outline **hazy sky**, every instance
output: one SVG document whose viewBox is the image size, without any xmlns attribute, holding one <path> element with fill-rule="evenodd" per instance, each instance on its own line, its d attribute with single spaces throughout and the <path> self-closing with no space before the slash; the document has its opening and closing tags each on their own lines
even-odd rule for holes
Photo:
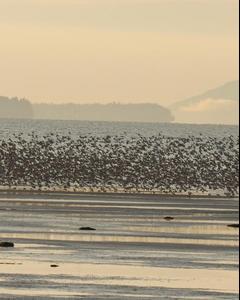
<svg viewBox="0 0 240 300">
<path fill-rule="evenodd" d="M 0 95 L 25 97 L 37 102 L 108 102 L 112 101 L 135 102 L 156 102 L 167 105 L 175 101 L 201 92 L 230 80 L 237 79 L 238 67 L 237 27 L 238 23 L 238 0 L 0 0 Z"/>
</svg>

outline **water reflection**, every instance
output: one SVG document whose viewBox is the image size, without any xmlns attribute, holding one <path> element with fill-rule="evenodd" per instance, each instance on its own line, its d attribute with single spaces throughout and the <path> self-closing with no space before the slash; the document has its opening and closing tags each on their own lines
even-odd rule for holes
<svg viewBox="0 0 240 300">
<path fill-rule="evenodd" d="M 39 285 L 37 291 L 41 291 L 43 287 L 47 290 L 49 285 L 58 283 L 60 288 L 71 284 L 72 289 L 78 289 L 81 293 L 81 286 L 87 285 L 106 286 L 121 286 L 121 288 L 129 286 L 146 288 L 153 287 L 178 288 L 197 289 L 203 289 L 211 291 L 219 291 L 233 293 L 238 293 L 237 283 L 238 281 L 238 275 L 236 271 L 216 270 L 211 270 L 164 268 L 119 265 L 111 264 L 61 263 L 58 268 L 50 268 L 48 262 L 41 262 L 37 263 L 33 262 L 23 261 L 23 265 L 9 266 L 7 270 L 0 266 L 0 270 L 3 279 L 5 274 L 21 274 L 21 278 L 31 275 L 31 280 L 34 288 L 34 278 L 38 275 L 36 279 Z M 50 276 L 42 284 L 39 280 L 39 276 Z M 31 282 L 29 285 L 31 289 Z M 0 292 L 2 292 L 1 287 Z"/>
<path fill-rule="evenodd" d="M 34 199 L 0 200 L 0 239 L 15 241 L 15 249 L 0 249 L 0 295 L 5 294 L 31 296 L 47 298 L 51 294 L 58 299 L 78 295 L 79 299 L 89 296 L 93 299 L 103 291 L 107 298 L 123 295 L 123 299 L 140 298 L 158 299 L 158 293 L 163 293 L 163 288 L 177 288 L 173 299 L 185 299 L 184 294 L 190 295 L 187 299 L 196 299 L 200 288 L 207 293 L 214 290 L 221 294 L 216 297 L 197 297 L 201 299 L 211 299 L 224 298 L 223 292 L 232 293 L 227 299 L 235 299 L 238 292 L 237 252 L 239 231 L 225 226 L 237 220 L 237 202 L 230 200 L 221 200 L 205 199 L 201 201 L 194 199 L 183 199 L 178 201 L 173 199 L 157 201 L 152 198 L 147 200 L 123 197 L 124 202 L 109 197 L 104 201 L 104 194 L 99 198 L 72 199 L 68 194 L 66 199 Z M 82 232 L 77 229 L 84 225 L 97 228 L 96 232 Z M 170 222 L 163 220 L 166 215 L 174 216 L 174 220 Z M 50 268 L 51 263 L 57 263 L 60 268 Z M 194 288 L 195 294 L 186 291 Z M 166 291 L 166 297 L 161 299 L 168 299 L 169 291 Z M 149 287 L 154 288 L 150 292 Z"/>
<path fill-rule="evenodd" d="M 94 234 L 90 235 L 86 234 L 76 234 L 54 233 L 0 233 L 0 238 L 15 239 L 43 240 L 48 241 L 62 241 L 95 242 L 100 242 L 104 243 L 108 242 L 127 243 L 138 243 L 173 244 L 199 245 L 205 245 L 226 246 L 237 247 L 239 243 L 234 240 L 227 240 L 205 239 L 179 238 L 152 237 L 140 236 L 132 236 L 110 235 L 98 235 Z"/>
<path fill-rule="evenodd" d="M 233 230 L 225 225 L 194 225 L 190 226 L 186 225 L 185 226 L 181 226 L 177 224 L 174 224 L 170 226 L 164 226 L 164 225 L 160 227 L 154 226 L 153 227 L 149 226 L 131 226 L 123 227 L 126 231 L 139 232 L 163 233 L 173 233 L 190 234 L 219 235 L 228 235 L 236 236 L 238 233 L 238 231 Z"/>
</svg>

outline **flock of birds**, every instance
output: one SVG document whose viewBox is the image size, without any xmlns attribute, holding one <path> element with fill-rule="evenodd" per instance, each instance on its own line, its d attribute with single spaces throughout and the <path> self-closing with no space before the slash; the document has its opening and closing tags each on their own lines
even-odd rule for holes
<svg viewBox="0 0 240 300">
<path fill-rule="evenodd" d="M 22 134 L 16 134 L 10 138 L 0 140 L 0 186 L 12 189 L 22 187 L 34 190 L 54 190 L 58 189 L 96 191 L 123 191 L 128 192 L 133 191 L 138 192 L 142 191 L 151 192 L 172 193 L 215 192 L 222 191 L 226 194 L 235 195 L 239 193 L 239 138 L 234 136 L 214 137 L 199 136 L 179 137 L 171 137 L 160 135 L 146 137 L 139 134 L 133 137 L 123 136 L 96 136 L 86 135 L 77 137 L 65 136 L 51 133 L 41 137 L 33 133 L 26 136 Z"/>
</svg>

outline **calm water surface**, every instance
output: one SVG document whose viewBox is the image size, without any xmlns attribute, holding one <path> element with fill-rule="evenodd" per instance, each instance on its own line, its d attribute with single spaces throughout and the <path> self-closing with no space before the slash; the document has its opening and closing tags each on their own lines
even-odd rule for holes
<svg viewBox="0 0 240 300">
<path fill-rule="evenodd" d="M 0 119 L 0 138 L 6 138 L 10 137 L 14 134 L 24 133 L 24 135 L 34 132 L 41 136 L 46 134 L 53 133 L 66 136 L 71 135 L 72 137 L 82 135 L 99 135 L 97 136 L 106 135 L 135 136 L 139 134 L 146 136 L 158 135 L 159 134 L 176 137 L 181 136 L 187 136 L 191 135 L 196 136 L 213 136 L 223 138 L 221 137 L 232 135 L 236 137 L 239 136 L 239 127 L 230 125 L 202 125 L 192 124 L 158 123 L 141 123 L 107 122 L 72 121 L 29 120 L 6 120 Z"/>
</svg>

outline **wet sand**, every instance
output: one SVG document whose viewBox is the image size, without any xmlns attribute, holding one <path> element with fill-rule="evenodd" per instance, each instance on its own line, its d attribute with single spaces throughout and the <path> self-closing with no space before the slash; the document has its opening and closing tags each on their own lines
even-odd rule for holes
<svg viewBox="0 0 240 300">
<path fill-rule="evenodd" d="M 150 195 L 75 194 L 53 193 L 33 194 L 27 193 L 0 193 L 0 240 L 15 242 L 15 248 L 11 249 L 0 248 L 0 299 L 150 299 L 238 299 L 238 249 L 239 229 L 229 228 L 227 224 L 238 223 L 238 199 L 195 197 L 196 198 Z M 96 231 L 79 231 L 82 226 L 96 227 Z M 172 221 L 165 221 L 166 216 L 175 217 Z M 53 268 L 52 264 L 59 266 Z"/>
</svg>

